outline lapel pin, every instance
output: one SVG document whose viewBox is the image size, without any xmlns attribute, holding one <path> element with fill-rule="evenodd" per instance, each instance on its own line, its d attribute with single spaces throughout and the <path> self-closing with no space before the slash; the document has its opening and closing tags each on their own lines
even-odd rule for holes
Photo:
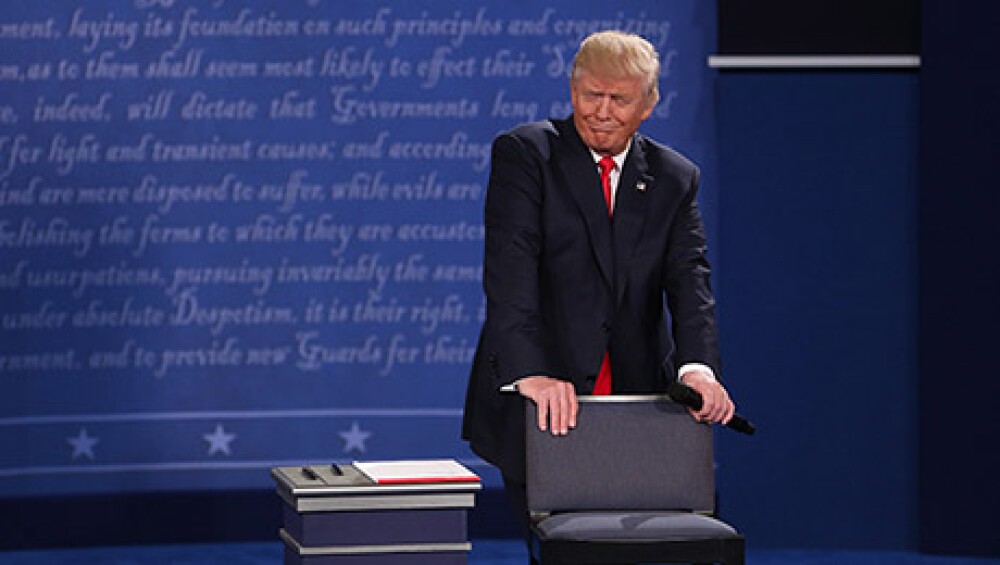
<svg viewBox="0 0 1000 565">
<path fill-rule="evenodd" d="M 636 190 L 639 192 L 645 192 L 648 186 L 648 183 L 652 183 L 653 179 L 654 178 L 647 174 L 643 174 L 638 181 L 636 185 Z"/>
</svg>

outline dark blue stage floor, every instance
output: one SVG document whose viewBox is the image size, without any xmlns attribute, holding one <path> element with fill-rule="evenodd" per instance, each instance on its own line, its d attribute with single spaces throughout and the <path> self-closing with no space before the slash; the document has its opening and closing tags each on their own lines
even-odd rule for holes
<svg viewBox="0 0 1000 565">
<path fill-rule="evenodd" d="M 276 543 L 248 543 L 97 548 L 0 552 L 0 565 L 80 565 L 87 564 L 120 565 L 165 564 L 176 565 L 203 565 L 224 563 L 228 565 L 273 565 L 282 563 L 282 545 Z M 749 551 L 747 565 L 1000 565 L 1000 559 L 959 557 L 927 556 L 901 552 L 817 551 Z M 527 560 L 521 543 L 515 541 L 482 540 L 474 542 L 469 565 L 525 565 Z"/>
</svg>

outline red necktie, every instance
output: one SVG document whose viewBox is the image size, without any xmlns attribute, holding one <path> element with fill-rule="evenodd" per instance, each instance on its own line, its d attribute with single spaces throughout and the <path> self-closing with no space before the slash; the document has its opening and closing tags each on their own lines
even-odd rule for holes
<svg viewBox="0 0 1000 565">
<path fill-rule="evenodd" d="M 605 352 L 599 372 L 598 377 L 592 392 L 593 395 L 607 395 L 611 394 L 611 372 L 609 354 Z"/>
<path fill-rule="evenodd" d="M 610 157 L 604 157 L 599 162 L 601 183 L 603 188 L 605 201 L 608 209 L 609 219 L 612 215 L 612 196 L 610 175 L 616 166 L 614 160 Z M 609 354 L 605 352 L 596 382 L 592 394 L 597 395 L 609 395 L 611 392 L 611 372 Z"/>
<path fill-rule="evenodd" d="M 612 214 L 613 207 L 612 203 L 611 173 L 616 167 L 615 161 L 610 157 L 603 157 L 598 164 L 600 168 L 600 176 L 605 200 L 608 210 L 609 218 Z"/>
</svg>

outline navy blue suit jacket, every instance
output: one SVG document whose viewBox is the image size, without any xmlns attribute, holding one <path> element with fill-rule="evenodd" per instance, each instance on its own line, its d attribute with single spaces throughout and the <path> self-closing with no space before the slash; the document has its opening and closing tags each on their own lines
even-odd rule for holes
<svg viewBox="0 0 1000 565">
<path fill-rule="evenodd" d="M 487 296 L 487 315 L 471 371 L 462 432 L 475 452 L 498 467 L 511 479 L 524 480 L 524 401 L 518 394 L 501 392 L 501 387 L 525 376 L 543 375 L 571 381 L 580 395 L 591 393 L 605 350 L 610 354 L 614 393 L 660 393 L 675 376 L 675 368 L 687 362 L 705 363 L 719 373 L 716 325 L 704 231 L 696 200 L 700 170 L 676 152 L 639 134 L 635 135 L 620 176 L 613 219 L 609 219 L 596 166 L 570 119 L 524 124 L 494 140 L 485 214 L 484 288 Z"/>
</svg>

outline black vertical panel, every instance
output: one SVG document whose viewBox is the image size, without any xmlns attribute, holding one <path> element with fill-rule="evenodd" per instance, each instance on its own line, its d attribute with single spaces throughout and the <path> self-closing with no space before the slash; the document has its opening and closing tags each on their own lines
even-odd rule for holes
<svg viewBox="0 0 1000 565">
<path fill-rule="evenodd" d="M 920 46 L 920 4 L 918 0 L 827 0 L 817 1 L 783 0 L 741 1 L 721 0 L 718 7 L 718 35 L 719 55 L 880 55 L 917 54 Z"/>
<path fill-rule="evenodd" d="M 922 551 L 934 553 L 959 553 L 1000 554 L 1000 543 L 996 515 L 1000 502 L 1000 450 L 997 439 L 997 401 L 1000 396 L 1000 375 L 996 362 L 1000 316 L 1000 216 L 996 164 L 1000 151 L 995 137 L 1000 130 L 1000 90 L 997 75 L 996 31 L 1000 26 L 1000 7 L 995 3 L 961 3 L 962 9 L 950 3 L 929 2 L 924 4 L 921 85 L 921 177 L 919 199 L 920 292 L 919 313 L 920 415 L 919 538 Z"/>
</svg>

